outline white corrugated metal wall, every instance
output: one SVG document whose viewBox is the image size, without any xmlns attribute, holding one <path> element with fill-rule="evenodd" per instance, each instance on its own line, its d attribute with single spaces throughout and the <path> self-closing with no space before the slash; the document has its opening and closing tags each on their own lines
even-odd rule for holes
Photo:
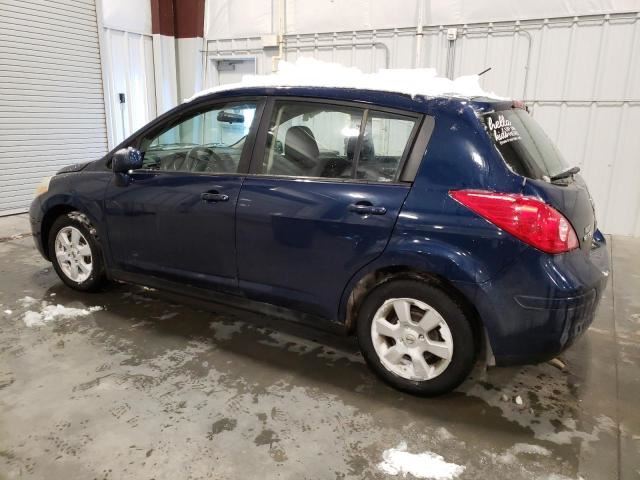
<svg viewBox="0 0 640 480">
<path fill-rule="evenodd" d="M 36 186 L 44 176 L 50 175 L 63 166 L 99 157 L 107 151 L 107 136 L 95 0 L 52 1 L 48 0 L 1 0 L 0 5 L 0 215 L 23 211 L 28 208 Z"/>
<path fill-rule="evenodd" d="M 636 132 L 640 119 L 640 20 L 640 13 L 629 13 L 507 22 L 423 27 L 421 67 L 436 67 L 441 74 L 446 73 L 448 58 L 453 61 L 453 76 L 478 72 L 491 65 L 492 70 L 482 77 L 485 88 L 503 95 L 527 99 L 533 114 L 557 143 L 569 162 L 581 166 L 595 200 L 600 227 L 607 233 L 640 236 L 640 136 Z M 359 67 L 366 72 L 386 67 L 412 67 L 415 53 L 416 27 L 404 28 L 286 35 L 286 60 L 294 60 L 299 56 L 309 56 Z M 261 36 L 208 40 L 206 54 L 214 57 L 256 56 L 258 73 L 269 73 L 275 49 L 263 49 Z M 448 28 L 457 28 L 457 39 L 451 43 L 446 36 Z"/>
<path fill-rule="evenodd" d="M 132 133 L 156 117 L 156 88 L 154 74 L 154 56 L 152 35 L 148 34 L 128 31 L 105 26 L 103 30 L 103 57 L 105 67 L 104 71 L 106 90 L 105 99 L 110 110 L 109 121 L 109 147 L 114 147 Z M 120 92 L 125 95 L 125 102 L 121 104 L 119 96 Z"/>
</svg>

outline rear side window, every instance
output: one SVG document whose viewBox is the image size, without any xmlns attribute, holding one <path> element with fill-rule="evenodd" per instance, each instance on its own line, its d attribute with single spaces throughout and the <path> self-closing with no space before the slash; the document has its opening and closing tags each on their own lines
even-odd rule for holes
<svg viewBox="0 0 640 480">
<path fill-rule="evenodd" d="M 367 122 L 359 158 L 356 178 L 374 181 L 387 182 L 393 181 L 400 167 L 412 133 L 416 123 L 415 119 L 381 112 L 369 111 L 367 117 Z"/>
<path fill-rule="evenodd" d="M 559 174 L 568 168 L 559 150 L 539 125 L 524 109 L 508 109 L 489 113 L 483 117 L 485 128 L 507 165 L 515 172 L 523 176 L 535 179 L 541 179 Z"/>
<path fill-rule="evenodd" d="M 260 173 L 281 176 L 345 179 L 354 179 L 377 182 L 392 182 L 396 180 L 404 159 L 408 153 L 411 138 L 417 124 L 417 118 L 362 108 L 313 102 L 280 100 L 275 102 L 268 128 L 267 137 Z"/>
<path fill-rule="evenodd" d="M 276 102 L 268 132 L 262 172 L 271 175 L 334 178 L 352 178 L 356 143 L 361 129 L 363 109 L 315 103 L 292 102 Z"/>
</svg>

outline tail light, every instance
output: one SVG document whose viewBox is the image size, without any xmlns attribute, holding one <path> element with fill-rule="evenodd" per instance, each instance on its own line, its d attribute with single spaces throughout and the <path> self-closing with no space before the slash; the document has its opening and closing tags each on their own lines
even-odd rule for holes
<svg viewBox="0 0 640 480">
<path fill-rule="evenodd" d="M 562 214 L 552 207 L 536 198 L 517 194 L 508 194 L 477 190 L 458 190 L 449 192 L 450 196 L 457 201 L 490 222 L 528 244 L 547 253 L 555 254 L 569 251 L 579 246 L 578 239 L 574 230 L 569 222 Z"/>
</svg>

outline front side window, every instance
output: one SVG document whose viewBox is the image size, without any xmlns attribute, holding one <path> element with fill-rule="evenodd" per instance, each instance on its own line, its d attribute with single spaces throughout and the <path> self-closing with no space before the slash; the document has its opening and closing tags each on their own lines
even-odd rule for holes
<svg viewBox="0 0 640 480">
<path fill-rule="evenodd" d="M 304 177 L 343 178 L 352 178 L 353 174 L 355 150 L 361 127 L 363 110 L 356 108 L 312 103 L 277 101 L 275 105 L 268 131 L 265 152 L 261 172 L 265 174 Z"/>
<path fill-rule="evenodd" d="M 256 109 L 256 102 L 247 103 L 230 103 L 202 113 L 182 121 L 159 134 L 142 139 L 140 150 L 144 153 L 143 169 L 199 173 L 237 173 L 246 138 L 254 120 Z"/>
</svg>

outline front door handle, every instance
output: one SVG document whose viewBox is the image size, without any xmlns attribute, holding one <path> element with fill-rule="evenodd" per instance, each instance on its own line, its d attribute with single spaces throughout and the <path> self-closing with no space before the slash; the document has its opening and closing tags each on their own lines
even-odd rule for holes
<svg viewBox="0 0 640 480">
<path fill-rule="evenodd" d="M 386 208 L 381 206 L 375 206 L 368 204 L 351 204 L 348 209 L 352 212 L 364 215 L 370 214 L 375 215 L 382 215 L 386 214 Z"/>
<path fill-rule="evenodd" d="M 215 191 L 211 191 L 213 192 L 205 192 L 201 194 L 201 199 L 206 202 L 224 202 L 229 200 L 229 196 L 225 194 L 221 194 Z"/>
</svg>

